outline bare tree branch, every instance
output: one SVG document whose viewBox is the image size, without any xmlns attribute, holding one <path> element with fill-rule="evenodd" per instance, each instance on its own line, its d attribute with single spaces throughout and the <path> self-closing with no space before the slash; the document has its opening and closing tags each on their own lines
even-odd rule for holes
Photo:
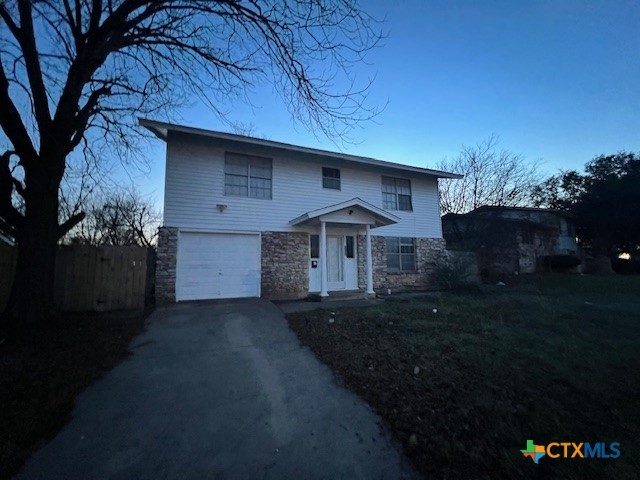
<svg viewBox="0 0 640 480">
<path fill-rule="evenodd" d="M 14 319 L 30 317 L 34 310 L 29 296 L 37 293 L 42 300 L 37 306 L 42 317 L 52 305 L 53 263 L 57 238 L 67 230 L 80 228 L 81 211 L 77 210 L 82 194 L 74 201 L 60 189 L 69 179 L 69 167 L 75 154 L 82 153 L 88 162 L 105 162 L 96 152 L 107 146 L 126 162 L 132 160 L 143 130 L 137 123 L 138 116 L 170 117 L 196 96 L 230 126 L 234 123 L 222 106 L 232 99 L 246 100 L 251 89 L 260 83 L 270 82 L 294 118 L 316 134 L 343 140 L 358 123 L 373 118 L 379 110 L 366 104 L 370 78 L 360 78 L 354 68 L 363 64 L 366 55 L 383 38 L 377 21 L 355 6 L 354 0 L 0 0 L 0 125 L 9 142 L 8 148 L 16 152 L 20 169 L 3 166 L 0 175 L 0 217 L 14 229 L 20 242 L 16 279 L 10 304 Z M 151 242 L 140 223 L 147 210 L 130 219 L 120 212 L 114 222 L 128 224 L 127 231 L 142 243 Z"/>
<path fill-rule="evenodd" d="M 9 83 L 5 73 L 5 70 L 2 64 L 2 58 L 0 55 L 0 125 L 17 153 L 25 162 L 30 158 L 34 158 L 37 154 L 26 128 L 24 125 L 20 114 L 9 94 Z"/>
<path fill-rule="evenodd" d="M 492 135 L 486 140 L 470 147 L 464 146 L 460 154 L 452 159 L 445 159 L 438 164 L 441 169 L 465 175 L 463 179 L 455 180 L 440 180 L 439 186 L 441 209 L 441 213 L 465 213 L 482 206 L 528 206 L 531 201 L 531 192 L 540 179 L 537 162 L 527 162 L 523 156 L 499 148 L 499 137 Z"/>
<path fill-rule="evenodd" d="M 40 63 L 33 23 L 31 2 L 19 1 L 18 6 L 20 18 L 20 29 L 17 38 L 22 50 L 32 95 L 34 108 L 34 114 L 37 122 L 40 135 L 49 135 L 51 119 L 46 91 Z"/>
<path fill-rule="evenodd" d="M 134 187 L 113 190 L 103 195 L 99 194 L 83 198 L 83 210 L 88 211 L 85 219 L 73 230 L 67 236 L 69 241 L 97 245 L 130 245 L 153 246 L 157 235 L 157 229 L 160 225 L 161 215 L 154 206 L 152 200 L 141 196 Z"/>
<path fill-rule="evenodd" d="M 58 239 L 64 236 L 85 218 L 86 216 L 85 212 L 80 212 L 73 215 L 61 223 L 58 228 Z"/>
<path fill-rule="evenodd" d="M 9 150 L 0 155 L 0 217 L 5 230 L 9 229 L 9 233 L 15 237 L 15 229 L 20 227 L 24 218 L 22 214 L 13 204 L 13 191 L 14 185 L 17 180 L 13 178 L 10 163 L 11 157 L 17 153 Z M 22 191 L 22 184 L 20 188 Z"/>
</svg>

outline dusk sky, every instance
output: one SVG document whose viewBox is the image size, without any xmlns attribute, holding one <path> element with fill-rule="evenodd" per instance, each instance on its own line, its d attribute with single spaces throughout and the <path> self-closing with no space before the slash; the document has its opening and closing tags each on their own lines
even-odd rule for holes
<svg viewBox="0 0 640 480">
<path fill-rule="evenodd" d="M 531 161 L 540 160 L 546 173 L 554 173 L 559 169 L 579 169 L 594 156 L 625 150 L 640 151 L 640 4 L 636 1 L 579 1 L 575 0 L 520 2 L 508 1 L 377 1 L 362 1 L 363 8 L 377 17 L 386 17 L 385 29 L 389 34 L 382 46 L 370 54 L 369 63 L 356 72 L 364 78 L 377 75 L 369 99 L 370 105 L 387 106 L 375 121 L 364 124 L 351 135 L 360 143 L 339 148 L 349 153 L 419 166 L 434 167 L 441 158 L 455 156 L 462 146 L 478 143 L 494 133 L 500 136 L 502 147 L 524 156 Z M 254 108 L 235 104 L 231 120 L 253 125 L 255 135 L 277 141 L 333 150 L 340 147 L 294 123 L 284 105 L 280 103 L 269 85 L 257 88 L 251 98 Z M 164 144 L 158 140 L 150 152 L 150 173 L 129 172 L 142 190 L 162 200 L 164 173 Z M 179 123 L 214 130 L 229 129 L 206 108 L 197 104 L 179 113 Z"/>
</svg>

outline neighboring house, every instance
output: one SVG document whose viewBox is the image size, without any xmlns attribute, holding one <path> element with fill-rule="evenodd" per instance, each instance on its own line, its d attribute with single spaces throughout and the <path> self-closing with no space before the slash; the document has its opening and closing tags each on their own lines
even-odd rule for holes
<svg viewBox="0 0 640 480">
<path fill-rule="evenodd" d="M 570 214 L 558 210 L 531 208 L 484 206 L 465 214 L 446 214 L 442 219 L 444 237 L 449 249 L 476 252 L 481 275 L 496 275 L 530 273 L 546 268 L 573 268 L 580 264 L 579 255 L 574 225 Z"/>
<path fill-rule="evenodd" d="M 376 290 L 428 287 L 429 256 L 445 247 L 441 226 L 438 196 L 438 178 L 460 178 L 455 174 L 243 136 L 199 129 L 141 119 L 141 124 L 167 143 L 164 221 L 159 233 L 156 284 L 156 296 L 161 301 L 264 296 L 271 299 L 304 298 L 314 293 L 323 297 L 339 291 L 357 291 L 371 295 Z"/>
</svg>

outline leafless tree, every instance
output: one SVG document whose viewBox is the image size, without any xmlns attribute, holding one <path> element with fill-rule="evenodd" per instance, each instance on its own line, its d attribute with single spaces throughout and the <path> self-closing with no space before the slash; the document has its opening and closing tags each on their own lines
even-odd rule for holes
<svg viewBox="0 0 640 480">
<path fill-rule="evenodd" d="M 134 146 L 140 132 L 136 115 L 165 116 L 197 96 L 222 118 L 228 118 L 221 104 L 230 98 L 246 99 L 247 90 L 262 80 L 272 83 L 293 116 L 315 132 L 338 138 L 359 122 L 377 114 L 365 106 L 370 79 L 356 79 L 353 69 L 380 40 L 380 24 L 347 0 L 0 0 L 0 125 L 7 140 L 7 150 L 0 158 L 0 214 L 19 244 L 17 270 L 3 326 L 44 320 L 52 307 L 56 241 L 83 219 L 83 211 L 59 221 L 59 190 L 71 152 L 80 152 L 87 161 L 102 161 L 95 151 L 96 144 L 120 149 L 121 154 Z M 19 211 L 12 201 L 16 192 L 24 201 L 24 212 Z"/>
<path fill-rule="evenodd" d="M 492 134 L 488 139 L 473 146 L 463 146 L 461 153 L 455 158 L 442 160 L 438 166 L 443 170 L 463 174 L 465 178 L 457 180 L 441 180 L 439 185 L 441 209 L 442 213 L 465 213 L 481 206 L 525 206 L 529 204 L 533 187 L 539 183 L 538 162 L 529 162 L 521 155 L 499 148 L 499 138 Z"/>
<path fill-rule="evenodd" d="M 65 243 L 77 243 L 93 245 L 136 245 L 148 247 L 154 246 L 161 220 L 161 215 L 151 198 L 143 197 L 134 187 L 112 189 L 105 193 L 99 193 L 89 196 L 85 196 L 83 200 L 82 211 L 86 212 L 85 218 L 66 234 Z"/>
</svg>

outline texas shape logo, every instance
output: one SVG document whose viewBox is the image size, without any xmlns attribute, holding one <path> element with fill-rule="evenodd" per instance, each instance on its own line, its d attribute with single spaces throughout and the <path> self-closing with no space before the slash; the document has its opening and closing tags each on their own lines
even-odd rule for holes
<svg viewBox="0 0 640 480">
<path fill-rule="evenodd" d="M 534 462 L 534 463 L 538 464 L 540 458 L 546 455 L 544 445 L 535 445 L 532 440 L 527 440 L 526 450 L 521 450 L 522 454 L 526 457 L 530 457 Z"/>
</svg>

